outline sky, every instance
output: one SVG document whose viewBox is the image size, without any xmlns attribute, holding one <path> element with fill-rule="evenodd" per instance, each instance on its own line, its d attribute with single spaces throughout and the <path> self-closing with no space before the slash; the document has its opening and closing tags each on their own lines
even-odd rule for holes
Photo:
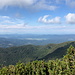
<svg viewBox="0 0 75 75">
<path fill-rule="evenodd" d="M 75 34 L 75 0 L 0 0 L 0 34 Z"/>
</svg>

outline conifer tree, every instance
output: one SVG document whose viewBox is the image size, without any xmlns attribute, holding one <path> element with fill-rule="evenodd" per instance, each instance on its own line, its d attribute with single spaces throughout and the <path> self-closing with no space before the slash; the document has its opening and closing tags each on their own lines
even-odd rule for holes
<svg viewBox="0 0 75 75">
<path fill-rule="evenodd" d="M 64 57 L 65 60 L 67 64 L 67 69 L 71 71 L 69 72 L 73 73 L 75 66 L 74 67 L 75 63 L 75 49 L 72 45 L 67 49 L 67 53 Z M 72 74 L 72 75 L 73 75 L 74 74 Z"/>
</svg>

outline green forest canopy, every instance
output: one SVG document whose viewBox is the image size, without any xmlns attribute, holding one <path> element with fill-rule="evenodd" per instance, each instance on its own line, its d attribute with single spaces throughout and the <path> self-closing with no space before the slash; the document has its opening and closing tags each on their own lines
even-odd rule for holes
<svg viewBox="0 0 75 75">
<path fill-rule="evenodd" d="M 63 58 L 54 60 L 49 60 L 48 62 L 42 61 L 44 60 L 38 61 L 39 60 L 31 62 L 24 64 L 26 63 L 20 63 L 20 62 L 15 65 L 3 66 L 1 66 L 0 71 L 0 75 L 75 75 L 75 49 L 72 45 L 67 49 L 67 53 Z"/>
</svg>

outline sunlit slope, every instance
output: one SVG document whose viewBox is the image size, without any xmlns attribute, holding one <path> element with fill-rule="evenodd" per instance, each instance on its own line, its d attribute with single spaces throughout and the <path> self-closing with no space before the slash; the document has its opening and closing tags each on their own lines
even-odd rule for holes
<svg viewBox="0 0 75 75">
<path fill-rule="evenodd" d="M 66 42 L 58 44 L 50 44 L 42 46 L 41 45 L 39 46 L 31 45 L 27 45 L 16 47 L 2 48 L 0 48 L 0 64 L 6 64 L 4 65 L 14 64 L 18 62 L 18 61 L 27 62 L 35 60 L 43 59 L 47 60 L 52 59 L 64 57 L 62 56 L 65 55 L 68 47 L 71 45 L 73 45 L 75 48 L 75 42 L 73 41 L 70 42 Z"/>
</svg>

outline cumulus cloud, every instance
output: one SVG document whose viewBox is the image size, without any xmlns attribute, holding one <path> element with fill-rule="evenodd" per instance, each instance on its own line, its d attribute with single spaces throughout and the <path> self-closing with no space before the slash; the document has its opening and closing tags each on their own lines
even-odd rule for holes
<svg viewBox="0 0 75 75">
<path fill-rule="evenodd" d="M 70 24 L 75 24 L 75 14 L 74 13 L 70 13 L 65 16 L 66 20 L 67 23 Z"/>
<path fill-rule="evenodd" d="M 57 7 L 53 5 L 50 4 L 52 3 L 50 3 L 45 0 L 0 0 L 0 8 L 2 8 L 12 6 L 17 6 L 31 9 L 40 9 L 51 10 L 55 10 Z"/>
<path fill-rule="evenodd" d="M 46 19 L 51 15 L 46 15 L 44 16 L 39 18 L 38 21 L 39 22 L 40 22 L 48 24 L 57 24 L 61 23 L 60 18 L 61 17 L 57 17 L 50 19 Z"/>
</svg>

